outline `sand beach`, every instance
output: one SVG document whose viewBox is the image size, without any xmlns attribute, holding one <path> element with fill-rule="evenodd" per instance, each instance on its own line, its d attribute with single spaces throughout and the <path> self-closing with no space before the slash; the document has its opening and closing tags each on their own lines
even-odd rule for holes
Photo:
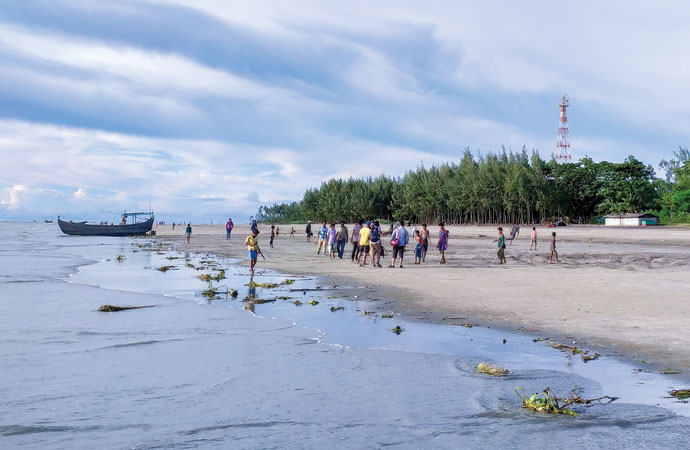
<svg viewBox="0 0 690 450">
<path fill-rule="evenodd" d="M 273 248 L 269 248 L 270 226 L 261 225 L 260 243 L 267 260 L 259 260 L 258 267 L 290 273 L 317 275 L 325 278 L 327 283 L 354 289 L 349 295 L 362 295 L 391 302 L 395 311 L 419 320 L 445 322 L 462 320 L 470 323 L 523 331 L 607 349 L 637 359 L 675 367 L 690 368 L 690 355 L 685 344 L 690 340 L 687 319 L 690 315 L 690 279 L 686 276 L 690 261 L 690 229 L 679 227 L 624 228 L 596 226 L 574 226 L 555 228 L 538 228 L 538 251 L 529 251 L 531 227 L 522 226 L 520 236 L 506 249 L 507 265 L 497 265 L 495 243 L 496 226 L 451 226 L 446 265 L 440 266 L 438 253 L 431 247 L 425 264 L 414 266 L 412 252 L 407 252 L 405 268 L 388 268 L 390 254 L 384 261 L 384 268 L 359 267 L 349 260 L 350 244 L 346 247 L 346 258 L 333 260 L 316 253 L 317 239 L 306 242 L 303 225 L 296 225 L 296 237 L 289 238 L 290 226 L 283 225 Z M 249 226 L 237 226 L 228 242 L 222 225 L 194 226 L 191 244 L 184 243 L 183 228 L 172 230 L 170 226 L 157 226 L 157 238 L 174 243 L 180 250 L 221 255 L 236 258 L 247 264 L 246 247 L 242 244 L 249 231 Z M 560 263 L 548 265 L 548 241 L 553 230 L 557 232 Z M 433 248 L 438 234 L 438 227 L 431 227 Z"/>
</svg>

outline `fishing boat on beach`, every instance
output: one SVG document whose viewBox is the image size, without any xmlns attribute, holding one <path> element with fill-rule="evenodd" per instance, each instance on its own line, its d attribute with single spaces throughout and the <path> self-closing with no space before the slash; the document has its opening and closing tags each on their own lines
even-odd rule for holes
<svg viewBox="0 0 690 450">
<path fill-rule="evenodd" d="M 122 221 L 118 224 L 96 223 L 65 221 L 58 216 L 58 225 L 62 232 L 69 235 L 90 236 L 131 236 L 144 235 L 152 231 L 154 220 L 153 212 L 122 212 Z M 137 221 L 139 216 L 148 217 L 148 219 L 141 221 Z M 132 217 L 132 223 L 127 223 L 127 217 Z"/>
</svg>

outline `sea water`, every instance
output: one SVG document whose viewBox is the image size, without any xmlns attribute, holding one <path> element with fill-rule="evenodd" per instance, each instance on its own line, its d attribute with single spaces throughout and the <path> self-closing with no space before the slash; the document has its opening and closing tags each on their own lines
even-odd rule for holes
<svg viewBox="0 0 690 450">
<path fill-rule="evenodd" d="M 612 448 L 688 448 L 689 405 L 667 398 L 670 389 L 685 387 L 683 376 L 635 372 L 636 366 L 607 355 L 588 363 L 532 340 L 533 336 L 476 327 L 468 328 L 408 321 L 401 317 L 381 318 L 395 306 L 363 297 L 357 287 L 327 286 L 323 280 L 262 271 L 255 281 L 280 283 L 295 280 L 272 289 L 249 287 L 247 269 L 211 255 L 184 254 L 147 239 L 64 236 L 52 224 L 0 223 L 0 448 L 140 449 L 157 448 L 529 448 L 539 447 Z M 583 397 L 619 396 L 614 403 L 575 407 L 578 417 L 542 415 L 522 409 L 514 389 L 521 385 L 528 394 L 548 387 L 564 397 L 577 387 Z M 201 272 L 216 275 L 222 266 L 227 278 L 212 284 L 238 290 L 238 299 L 223 295 L 211 301 L 199 294 L 209 286 L 197 277 Z M 508 377 L 492 378 L 476 373 L 476 365 L 483 360 L 504 365 L 513 372 Z M 103 304 L 152 307 L 108 313 L 96 311 Z M 254 314 L 244 309 L 244 297 L 276 301 L 255 306 Z M 398 336 L 390 331 L 396 324 L 405 330 Z M 165 273 L 155 269 L 166 264 L 174 267 Z"/>
</svg>

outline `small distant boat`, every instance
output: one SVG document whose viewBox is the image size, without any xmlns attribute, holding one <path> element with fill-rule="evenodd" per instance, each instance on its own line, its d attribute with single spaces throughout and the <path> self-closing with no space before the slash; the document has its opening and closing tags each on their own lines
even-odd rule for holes
<svg viewBox="0 0 690 450">
<path fill-rule="evenodd" d="M 44 220 L 45 223 L 53 223 L 53 220 Z"/>
<path fill-rule="evenodd" d="M 63 221 L 58 215 L 58 225 L 62 232 L 69 235 L 90 236 L 131 236 L 144 235 L 152 231 L 154 220 L 153 212 L 135 212 L 133 213 L 122 213 L 122 220 L 120 224 L 100 224 L 83 222 Z M 146 221 L 137 222 L 137 216 L 150 216 Z M 134 223 L 126 224 L 126 219 L 131 216 Z"/>
</svg>

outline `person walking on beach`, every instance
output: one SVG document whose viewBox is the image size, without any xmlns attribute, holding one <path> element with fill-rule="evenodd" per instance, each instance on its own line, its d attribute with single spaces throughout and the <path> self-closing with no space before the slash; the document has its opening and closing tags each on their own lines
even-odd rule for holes
<svg viewBox="0 0 690 450">
<path fill-rule="evenodd" d="M 270 248 L 274 248 L 274 240 L 276 236 L 275 225 L 271 225 L 271 233 L 269 245 Z"/>
<path fill-rule="evenodd" d="M 405 247 L 409 241 L 409 232 L 405 229 L 403 220 L 400 220 L 399 225 L 393 232 L 391 238 L 391 245 L 393 248 L 393 257 L 390 266 L 391 268 L 395 267 L 396 260 L 399 255 L 400 261 L 400 268 L 403 268 L 403 262 Z"/>
<path fill-rule="evenodd" d="M 308 221 L 306 227 L 306 236 L 307 242 L 311 242 L 311 236 L 313 235 L 312 230 L 311 221 Z"/>
<path fill-rule="evenodd" d="M 363 221 L 360 220 L 354 225 L 351 238 L 350 240 L 352 244 L 352 248 L 351 261 L 355 263 L 355 258 L 359 259 L 358 250 L 359 243 L 360 237 L 360 232 L 362 228 Z"/>
<path fill-rule="evenodd" d="M 336 255 L 336 244 L 337 236 L 338 232 L 335 227 L 335 223 L 331 223 L 327 234 L 328 240 L 328 251 L 331 259 L 335 259 Z"/>
<path fill-rule="evenodd" d="M 558 254 L 556 250 L 556 232 L 552 232 L 552 236 L 550 246 L 550 252 L 549 263 L 550 265 L 555 254 L 556 260 L 556 262 L 559 263 Z"/>
<path fill-rule="evenodd" d="M 279 230 L 280 231 L 279 227 L 276 226 L 276 238 L 279 234 Z"/>
<path fill-rule="evenodd" d="M 248 254 L 250 261 L 250 272 L 251 274 L 250 281 L 253 280 L 255 266 L 257 262 L 258 256 L 260 254 L 262 254 L 258 242 L 259 229 L 255 229 L 257 230 L 252 230 L 252 232 L 245 240 L 245 245 L 247 245 L 248 250 Z"/>
<path fill-rule="evenodd" d="M 346 244 L 348 240 L 349 235 L 348 234 L 348 230 L 346 226 L 345 222 L 341 222 L 340 226 L 337 233 L 336 244 L 338 257 L 342 260 L 344 253 Z"/>
<path fill-rule="evenodd" d="M 427 253 L 430 241 L 430 233 L 427 227 L 427 223 L 423 223 L 425 224 L 422 224 L 422 228 L 421 235 L 423 239 L 423 249 L 422 262 L 425 262 L 425 258 Z"/>
<path fill-rule="evenodd" d="M 175 228 L 175 224 L 176 225 L 174 221 L 172 224 L 172 230 L 176 229 Z"/>
<path fill-rule="evenodd" d="M 507 262 L 505 256 L 505 249 L 506 247 L 505 242 L 505 238 L 502 227 L 498 227 L 498 237 L 492 242 L 497 243 L 498 249 L 497 255 L 499 259 L 499 264 L 504 264 Z"/>
<path fill-rule="evenodd" d="M 367 222 L 365 226 L 360 229 L 359 236 L 359 244 L 358 242 L 359 253 L 357 257 L 357 262 L 360 267 L 367 266 L 367 257 L 369 253 L 371 238 L 371 222 Z M 363 255 L 363 264 L 359 262 Z M 373 256 L 372 258 L 372 264 L 373 262 Z"/>
<path fill-rule="evenodd" d="M 424 241 L 420 231 L 416 230 L 413 235 L 413 238 L 415 242 L 415 246 L 414 251 L 415 257 L 414 264 L 421 264 L 422 259 L 423 255 Z"/>
<path fill-rule="evenodd" d="M 320 254 L 322 247 L 325 255 L 327 254 L 327 250 L 328 246 L 327 241 L 328 228 L 326 222 L 323 222 L 322 226 L 319 228 L 318 232 L 319 238 L 317 251 L 317 255 Z"/>
<path fill-rule="evenodd" d="M 449 232 L 445 228 L 442 222 L 438 224 L 440 228 L 439 233 L 439 239 L 436 247 L 439 251 L 441 256 L 440 264 L 446 264 L 445 253 L 447 249 Z"/>
<path fill-rule="evenodd" d="M 229 240 L 231 235 L 232 230 L 234 226 L 234 225 L 231 218 L 230 217 L 226 223 L 226 240 Z"/>
<path fill-rule="evenodd" d="M 189 243 L 191 238 L 192 230 L 191 223 L 189 223 L 186 228 L 185 233 L 186 239 L 186 243 Z"/>
<path fill-rule="evenodd" d="M 381 267 L 380 260 L 382 256 L 383 248 L 381 242 L 381 230 L 380 226 L 379 221 L 375 221 L 371 226 L 371 234 L 370 243 L 371 255 L 372 267 Z"/>
<path fill-rule="evenodd" d="M 536 227 L 533 227 L 531 233 L 531 239 L 530 252 L 533 248 L 536 252 L 537 248 L 537 236 Z"/>
<path fill-rule="evenodd" d="M 290 238 L 294 237 L 295 233 L 295 231 L 294 227 L 291 227 L 290 235 L 289 236 Z"/>
</svg>

